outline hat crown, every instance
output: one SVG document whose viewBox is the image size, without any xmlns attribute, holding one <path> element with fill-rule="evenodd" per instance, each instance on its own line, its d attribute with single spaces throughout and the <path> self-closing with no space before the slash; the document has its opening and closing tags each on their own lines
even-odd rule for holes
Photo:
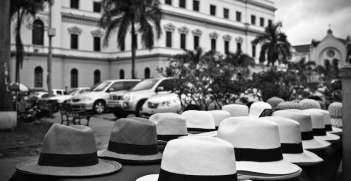
<svg viewBox="0 0 351 181">
<path fill-rule="evenodd" d="M 234 151 L 234 147 L 229 143 L 223 140 L 217 138 L 207 137 L 202 137 L 191 137 L 182 139 L 178 139 L 169 141 L 163 153 L 161 168 L 166 171 L 179 174 L 190 175 L 206 176 L 227 175 L 236 174 L 236 165 Z"/>
<path fill-rule="evenodd" d="M 132 144 L 139 145 L 150 145 L 157 144 L 157 135 L 156 126 L 153 122 L 148 120 L 149 119 L 141 118 L 123 118 L 116 121 L 113 127 L 110 138 L 110 141 L 118 143 Z"/>
<path fill-rule="evenodd" d="M 228 111 L 220 110 L 212 110 L 214 111 L 209 111 L 207 112 L 211 113 L 213 117 L 215 122 L 215 126 L 219 126 L 220 123 L 227 118 L 231 117 L 230 116 L 230 113 Z"/>
<path fill-rule="evenodd" d="M 66 154 L 70 155 L 77 154 L 85 154 L 92 153 L 96 152 L 96 146 L 95 141 L 94 134 L 91 128 L 85 126 L 79 125 L 67 126 L 55 123 L 57 124 L 53 124 L 46 134 L 44 138 L 43 143 L 42 153 L 59 154 Z"/>
<path fill-rule="evenodd" d="M 193 128 L 210 129 L 215 129 L 215 124 L 213 116 L 212 117 L 211 113 L 204 111 L 198 111 L 190 110 L 182 113 L 182 116 L 184 116 L 186 120 L 187 128 Z"/>
<path fill-rule="evenodd" d="M 303 110 L 303 112 L 305 112 L 309 114 L 310 114 L 312 123 L 312 127 L 315 128 L 319 129 L 321 128 L 325 128 L 324 119 L 324 117 L 322 113 L 316 112 L 312 110 Z"/>
<path fill-rule="evenodd" d="M 282 143 L 301 143 L 302 141 L 300 131 L 300 125 L 298 122 L 291 119 L 277 116 L 267 116 L 269 117 L 259 118 L 262 119 L 266 119 L 275 123 L 278 125 L 280 141 Z"/>
<path fill-rule="evenodd" d="M 318 101 L 311 99 L 304 99 L 299 102 L 299 103 L 302 107 L 302 109 L 309 109 L 314 108 L 321 109 L 321 107 Z"/>
<path fill-rule="evenodd" d="M 302 107 L 299 103 L 291 101 L 284 101 L 286 102 L 282 102 L 277 105 L 277 108 L 280 109 L 297 109 L 301 110 L 302 108 Z"/>
<path fill-rule="evenodd" d="M 273 98 L 268 99 L 266 102 L 271 105 L 273 109 L 276 108 L 279 103 L 284 102 L 284 100 L 280 98 L 276 97 L 271 97 Z"/>
<path fill-rule="evenodd" d="M 328 110 L 328 112 L 330 113 L 330 117 L 331 116 L 341 117 L 342 115 L 342 103 L 338 102 L 333 102 L 335 103 L 330 104 Z"/>
<path fill-rule="evenodd" d="M 172 113 L 158 113 L 153 115 L 148 119 L 151 121 L 155 123 L 158 136 L 159 135 L 187 135 L 187 130 L 186 121 L 184 117 L 178 114 Z"/>
<path fill-rule="evenodd" d="M 330 125 L 331 123 L 330 119 L 330 115 L 328 111 L 320 109 L 310 109 L 311 111 L 315 111 L 323 114 L 324 118 L 324 121 L 325 125 Z"/>
<path fill-rule="evenodd" d="M 231 105 L 226 105 L 222 107 L 222 110 L 227 111 L 229 112 L 232 117 L 244 116 L 248 116 L 249 112 L 249 110 L 247 106 L 245 105 L 233 104 L 229 104 Z"/>
<path fill-rule="evenodd" d="M 221 123 L 218 130 L 217 137 L 225 140 L 232 144 L 236 148 L 242 148 L 263 149 L 269 149 L 281 147 L 278 128 L 276 124 L 270 121 L 262 119 L 250 117 L 232 117 L 228 118 Z"/>
<path fill-rule="evenodd" d="M 301 111 L 303 110 L 296 110 L 291 109 L 287 110 L 283 110 L 277 111 L 272 114 L 272 116 L 278 116 L 282 117 L 289 118 L 296 121 L 300 124 L 300 131 L 303 132 L 308 132 L 312 131 L 313 127 L 312 126 L 311 116 L 310 115 L 303 112 Z"/>
<path fill-rule="evenodd" d="M 256 117 L 260 116 L 264 109 L 272 109 L 271 105 L 267 103 L 263 102 L 256 102 L 252 104 L 250 108 L 250 115 L 254 116 L 258 116 Z"/>
</svg>

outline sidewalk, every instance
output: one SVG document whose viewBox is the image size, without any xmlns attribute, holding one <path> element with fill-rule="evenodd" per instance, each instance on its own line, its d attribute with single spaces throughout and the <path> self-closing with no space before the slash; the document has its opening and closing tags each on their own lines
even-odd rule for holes
<svg viewBox="0 0 351 181">
<path fill-rule="evenodd" d="M 98 150 L 106 149 L 109 139 L 111 130 L 112 130 L 114 123 L 113 121 L 106 120 L 101 118 L 114 118 L 113 114 L 102 114 L 104 115 L 99 115 L 100 118 L 93 117 L 90 119 L 90 124 L 89 126 L 94 132 L 97 149 Z M 21 162 L 22 162 L 33 159 L 37 159 L 39 157 L 37 156 L 29 156 L 25 157 L 5 158 L 0 158 L 0 181 L 7 181 L 12 175 L 15 171 L 15 165 Z M 46 120 L 55 123 L 61 123 L 61 118 L 60 113 L 56 113 L 54 118 L 52 119 L 46 118 Z M 82 123 L 85 124 L 85 120 L 82 120 Z"/>
</svg>

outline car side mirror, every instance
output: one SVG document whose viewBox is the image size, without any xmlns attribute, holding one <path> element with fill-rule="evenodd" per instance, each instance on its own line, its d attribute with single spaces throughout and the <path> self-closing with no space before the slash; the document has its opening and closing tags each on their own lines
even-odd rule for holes
<svg viewBox="0 0 351 181">
<path fill-rule="evenodd" d="M 159 92 L 164 90 L 164 87 L 160 86 L 162 87 L 157 87 L 156 90 L 156 92 Z"/>
<path fill-rule="evenodd" d="M 110 88 L 109 87 L 108 92 L 114 92 L 114 88 Z"/>
</svg>

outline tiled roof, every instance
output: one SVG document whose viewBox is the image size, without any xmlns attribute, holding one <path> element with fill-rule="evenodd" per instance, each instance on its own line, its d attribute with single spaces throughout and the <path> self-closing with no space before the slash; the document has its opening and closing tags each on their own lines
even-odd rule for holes
<svg viewBox="0 0 351 181">
<path fill-rule="evenodd" d="M 310 51 L 310 46 L 312 45 L 309 44 L 305 44 L 307 45 L 301 45 L 293 46 L 294 49 L 295 47 L 296 52 L 299 53 L 309 53 Z"/>
</svg>

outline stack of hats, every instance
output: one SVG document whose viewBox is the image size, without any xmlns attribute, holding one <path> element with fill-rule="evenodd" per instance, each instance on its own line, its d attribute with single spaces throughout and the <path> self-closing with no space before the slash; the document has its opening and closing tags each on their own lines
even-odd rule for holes
<svg viewBox="0 0 351 181">
<path fill-rule="evenodd" d="M 250 109 L 249 116 L 255 117 L 259 117 L 265 109 L 272 109 L 272 106 L 269 104 L 264 102 L 258 101 L 260 102 L 255 102 L 251 105 Z"/>
<path fill-rule="evenodd" d="M 343 134 L 342 133 L 342 129 L 338 128 L 335 127 L 331 125 L 331 118 L 329 112 L 325 110 L 317 109 L 309 109 L 323 114 L 324 118 L 325 128 L 326 132 L 329 133 L 339 135 Z"/>
<path fill-rule="evenodd" d="M 247 106 L 246 105 L 234 104 L 228 104 L 230 105 L 226 105 L 222 107 L 222 110 L 226 111 L 230 113 L 231 117 L 248 116 L 249 114 L 249 110 Z"/>
<path fill-rule="evenodd" d="M 211 113 L 210 113 L 206 111 L 200 111 L 190 110 L 182 113 L 181 115 L 185 118 L 187 126 L 187 129 L 189 133 L 196 134 L 206 132 L 215 131 L 215 123 L 214 118 Z"/>
<path fill-rule="evenodd" d="M 304 99 L 300 101 L 299 104 L 301 105 L 302 109 L 313 109 L 311 108 L 321 109 L 321 107 L 318 101 L 311 99 Z"/>
<path fill-rule="evenodd" d="M 281 110 L 288 109 L 297 109 L 301 110 L 302 108 L 302 107 L 299 103 L 291 101 L 284 101 L 286 102 L 279 103 L 277 107 L 277 109 L 283 109 Z"/>
<path fill-rule="evenodd" d="M 279 103 L 284 102 L 284 100 L 280 98 L 276 97 L 271 97 L 273 98 L 268 99 L 266 102 L 271 105 L 272 108 L 275 109 L 277 108 L 278 104 L 281 104 Z"/>
<path fill-rule="evenodd" d="M 339 128 L 341 128 L 343 127 L 342 118 L 342 103 L 338 102 L 333 102 L 335 103 L 330 104 L 328 110 L 328 112 L 330 113 L 331 121 L 330 119 L 332 126 Z"/>
</svg>

